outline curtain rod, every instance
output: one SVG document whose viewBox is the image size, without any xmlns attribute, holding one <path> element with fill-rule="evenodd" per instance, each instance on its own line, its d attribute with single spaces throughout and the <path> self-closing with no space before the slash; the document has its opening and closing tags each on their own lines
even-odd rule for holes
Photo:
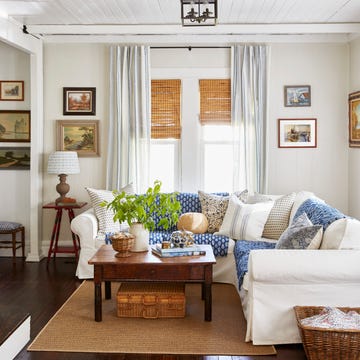
<svg viewBox="0 0 360 360">
<path fill-rule="evenodd" d="M 187 49 L 190 51 L 193 49 L 199 48 L 206 49 L 211 49 L 218 48 L 229 49 L 232 47 L 230 46 L 150 46 L 151 49 L 179 49 L 184 48 L 182 49 Z"/>
</svg>

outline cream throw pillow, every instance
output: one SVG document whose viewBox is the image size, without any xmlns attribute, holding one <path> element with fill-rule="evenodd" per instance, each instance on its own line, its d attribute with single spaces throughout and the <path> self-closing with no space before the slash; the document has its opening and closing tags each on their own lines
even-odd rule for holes
<svg viewBox="0 0 360 360">
<path fill-rule="evenodd" d="M 268 201 L 263 203 L 247 204 L 242 203 L 235 195 L 231 195 L 226 213 L 225 214 L 223 222 L 217 235 L 224 235 L 237 240 L 260 240 L 263 232 L 264 226 L 266 222 L 273 205 L 273 201 Z"/>
<path fill-rule="evenodd" d="M 205 215 L 201 213 L 191 212 L 187 213 L 185 213 L 180 216 L 177 225 L 178 230 L 185 230 L 190 231 L 196 234 L 201 234 L 206 232 L 208 228 L 208 221 Z"/>
<path fill-rule="evenodd" d="M 324 233 L 323 238 L 320 249 L 337 249 L 356 250 L 360 250 L 360 241 L 359 237 L 360 231 L 360 221 L 356 219 L 352 218 L 343 218 L 335 221 L 330 224 L 326 229 Z"/>
<path fill-rule="evenodd" d="M 124 230 L 129 226 L 124 223 L 120 224 L 118 221 L 116 222 L 113 221 L 114 212 L 110 209 L 100 206 L 100 203 L 104 201 L 111 202 L 114 198 L 112 191 L 106 190 L 96 189 L 85 187 L 88 193 L 96 216 L 98 221 L 99 227 L 99 232 L 106 233 L 116 232 Z M 128 194 L 134 194 L 133 184 L 129 184 L 122 188 L 120 192 L 124 191 Z"/>
</svg>

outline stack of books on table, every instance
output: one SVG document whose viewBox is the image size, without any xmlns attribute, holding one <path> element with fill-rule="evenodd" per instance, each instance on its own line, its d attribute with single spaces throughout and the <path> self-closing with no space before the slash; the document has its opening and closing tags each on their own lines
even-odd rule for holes
<svg viewBox="0 0 360 360">
<path fill-rule="evenodd" d="M 206 251 L 195 245 L 188 247 L 179 248 L 173 247 L 174 248 L 162 249 L 161 244 L 151 245 L 151 249 L 154 254 L 160 257 L 171 257 L 190 256 L 194 256 L 205 255 Z"/>
</svg>

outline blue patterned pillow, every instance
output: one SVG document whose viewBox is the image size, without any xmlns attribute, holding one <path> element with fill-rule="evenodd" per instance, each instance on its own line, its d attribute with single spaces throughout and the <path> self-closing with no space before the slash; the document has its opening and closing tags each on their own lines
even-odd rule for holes
<svg viewBox="0 0 360 360">
<path fill-rule="evenodd" d="M 304 211 L 313 225 L 322 225 L 324 232 L 328 226 L 333 222 L 337 220 L 343 218 L 348 217 L 335 208 L 332 207 L 327 204 L 316 198 L 310 198 L 302 203 L 298 209 L 294 217 L 294 220 L 300 216 Z"/>
<path fill-rule="evenodd" d="M 180 202 L 181 206 L 181 214 L 187 213 L 190 212 L 196 212 L 201 213 L 201 205 L 199 197 L 197 193 L 189 193 L 181 192 L 176 195 L 177 200 Z M 155 230 L 165 230 L 161 227 L 158 227 L 157 224 L 159 223 L 160 219 L 159 217 L 155 216 L 154 215 L 155 227 L 156 225 Z M 216 195 L 220 195 L 225 196 L 229 194 L 225 192 L 221 192 L 223 193 L 215 193 Z M 177 230 L 176 226 L 172 227 L 174 228 L 169 229 L 169 231 L 173 231 Z"/>
<path fill-rule="evenodd" d="M 292 223 L 283 233 L 276 244 L 276 249 L 318 249 L 321 243 L 323 231 L 322 225 L 313 225 L 307 216 L 305 212 L 295 219 Z"/>
</svg>

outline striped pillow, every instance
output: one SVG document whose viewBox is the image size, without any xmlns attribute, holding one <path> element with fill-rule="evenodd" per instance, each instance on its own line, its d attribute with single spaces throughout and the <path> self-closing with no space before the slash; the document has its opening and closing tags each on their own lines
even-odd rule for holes
<svg viewBox="0 0 360 360">
<path fill-rule="evenodd" d="M 271 210 L 263 231 L 262 237 L 272 239 L 279 239 L 281 235 L 287 228 L 289 224 L 290 215 L 294 201 L 296 196 L 295 192 L 286 195 L 281 197 L 275 200 L 273 207 Z"/>
<path fill-rule="evenodd" d="M 217 235 L 224 235 L 236 240 L 257 240 L 261 239 L 263 229 L 273 205 L 273 201 L 262 202 L 264 203 L 248 204 L 242 203 L 235 195 L 231 195 L 227 209 L 221 226 L 219 232 L 215 233 Z"/>
<path fill-rule="evenodd" d="M 95 189 L 87 187 L 86 189 L 88 193 L 96 216 L 98 221 L 99 227 L 99 232 L 106 233 L 118 232 L 124 230 L 124 227 L 127 227 L 127 224 L 121 224 L 118 222 L 114 222 L 113 219 L 114 214 L 112 210 L 105 207 L 100 206 L 100 203 L 104 201 L 111 202 L 114 198 L 112 191 Z M 120 192 L 124 191 L 128 194 L 133 194 L 134 192 L 132 183 L 122 188 Z"/>
</svg>

